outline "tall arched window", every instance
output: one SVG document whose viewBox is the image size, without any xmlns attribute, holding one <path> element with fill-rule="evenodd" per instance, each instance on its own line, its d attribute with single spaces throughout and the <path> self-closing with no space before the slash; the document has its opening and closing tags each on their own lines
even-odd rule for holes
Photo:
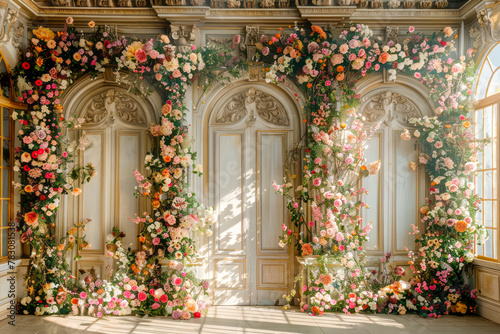
<svg viewBox="0 0 500 334">
<path fill-rule="evenodd" d="M 476 254 L 481 258 L 497 262 L 499 259 L 498 248 L 499 250 L 499 225 L 498 198 L 499 194 L 498 175 L 500 165 L 499 161 L 498 130 L 500 126 L 500 121 L 498 116 L 500 105 L 500 44 L 498 44 L 490 50 L 481 64 L 478 81 L 475 94 L 476 97 L 474 105 L 475 134 L 478 139 L 491 138 L 491 143 L 487 145 L 484 151 L 479 154 L 478 159 L 480 164 L 479 169 L 475 178 L 476 192 L 482 200 L 481 209 L 477 217 L 480 223 L 482 223 L 488 231 L 490 236 L 484 245 L 476 245 Z"/>
<path fill-rule="evenodd" d="M 2 159 L 0 166 L 0 263 L 7 260 L 8 251 L 9 233 L 8 234 L 9 224 L 13 218 L 13 189 L 12 185 L 13 175 L 13 138 L 14 127 L 10 116 L 13 109 L 19 109 L 19 106 L 12 102 L 12 83 L 7 74 L 11 71 L 9 67 L 0 51 L 0 77 L 2 78 L 0 89 L 0 152 Z"/>
</svg>

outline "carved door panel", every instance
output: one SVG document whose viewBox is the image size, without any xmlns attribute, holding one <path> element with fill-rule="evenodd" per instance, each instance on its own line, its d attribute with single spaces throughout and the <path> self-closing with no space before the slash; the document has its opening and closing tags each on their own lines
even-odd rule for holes
<svg viewBox="0 0 500 334">
<path fill-rule="evenodd" d="M 129 246 L 136 250 L 138 227 L 129 218 L 142 211 L 140 201 L 134 197 L 136 182 L 132 174 L 135 169 L 141 170 L 145 153 L 145 140 L 146 118 L 143 110 L 134 97 L 120 90 L 107 88 L 97 93 L 85 102 L 79 114 L 86 120 L 82 129 L 71 134 L 73 137 L 88 141 L 88 146 L 81 158 L 80 164 L 92 163 L 96 170 L 96 176 L 89 182 L 82 186 L 83 193 L 79 196 L 69 200 L 67 214 L 72 217 L 67 222 L 80 221 L 89 218 L 93 220 L 87 226 L 86 236 L 91 246 L 82 251 L 82 257 L 77 268 L 89 269 L 93 266 L 99 275 L 106 278 L 105 269 L 108 262 L 105 249 L 106 236 L 111 233 L 113 227 L 117 227 L 127 235 L 123 240 L 125 248 Z"/>
<path fill-rule="evenodd" d="M 214 300 L 216 304 L 237 305 L 272 305 L 288 290 L 290 282 L 290 258 L 288 250 L 280 248 L 278 243 L 286 217 L 284 197 L 276 194 L 272 186 L 273 179 L 280 183 L 283 177 L 283 165 L 286 152 L 293 143 L 291 123 L 287 112 L 279 100 L 259 90 L 246 88 L 239 93 L 234 94 L 221 108 L 213 112 L 209 133 L 210 187 L 210 194 L 218 214 L 218 220 L 214 228 L 213 252 Z"/>
<path fill-rule="evenodd" d="M 423 192 L 425 188 L 423 171 L 419 168 L 412 168 L 416 165 L 409 163 L 417 161 L 417 154 L 414 141 L 405 141 L 401 139 L 401 134 L 406 127 L 412 129 L 408 119 L 421 117 L 422 113 L 413 101 L 399 93 L 388 90 L 381 93 L 370 93 L 360 109 L 368 124 L 372 126 L 381 121 L 380 128 L 374 135 L 368 144 L 369 149 L 364 153 L 367 161 L 382 160 L 382 167 L 380 173 L 363 180 L 362 186 L 368 190 L 370 194 L 362 199 L 370 206 L 368 210 L 363 209 L 361 214 L 366 223 L 372 222 L 373 227 L 366 245 L 369 255 L 374 255 L 376 260 L 386 252 L 392 252 L 393 260 L 401 264 L 407 264 L 407 252 L 404 248 L 414 249 L 414 238 L 410 233 L 412 229 L 411 224 L 418 224 L 419 218 L 419 207 L 422 202 Z"/>
</svg>

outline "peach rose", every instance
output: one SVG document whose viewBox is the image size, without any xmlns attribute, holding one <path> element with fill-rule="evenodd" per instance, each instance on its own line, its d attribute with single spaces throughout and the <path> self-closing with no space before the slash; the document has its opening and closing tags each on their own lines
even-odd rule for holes
<svg viewBox="0 0 500 334">
<path fill-rule="evenodd" d="M 378 59 L 380 63 L 384 64 L 388 61 L 389 57 L 389 54 L 386 52 L 384 52 L 380 54 L 379 59 Z"/>
</svg>

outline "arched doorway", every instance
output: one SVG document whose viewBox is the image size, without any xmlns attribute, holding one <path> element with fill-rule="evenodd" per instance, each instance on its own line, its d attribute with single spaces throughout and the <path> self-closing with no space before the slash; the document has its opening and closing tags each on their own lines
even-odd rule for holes
<svg viewBox="0 0 500 334">
<path fill-rule="evenodd" d="M 283 305 L 282 297 L 293 284 L 293 250 L 280 247 L 278 243 L 282 230 L 282 225 L 288 219 L 284 197 L 276 194 L 272 186 L 273 181 L 280 183 L 283 179 L 285 155 L 301 135 L 298 107 L 287 92 L 274 85 L 241 81 L 224 89 L 213 98 L 207 110 L 204 139 L 208 141 L 204 153 L 209 156 L 206 177 L 209 203 L 217 211 L 218 217 L 209 249 L 209 265 L 214 283 L 214 303 L 220 305 L 271 305 L 279 299 Z"/>
<path fill-rule="evenodd" d="M 391 260 L 395 265 L 408 266 L 408 253 L 404 248 L 415 249 L 414 237 L 412 233 L 412 225 L 419 226 L 420 222 L 420 207 L 424 203 L 427 190 L 423 165 L 418 165 L 418 154 L 414 140 L 406 141 L 401 139 L 401 135 L 406 128 L 412 131 L 411 118 L 419 118 L 433 115 L 432 108 L 426 96 L 425 88 L 413 79 L 402 76 L 398 77 L 397 82 L 382 82 L 379 74 L 361 82 L 358 89 L 362 97 L 360 112 L 366 119 L 366 124 L 371 127 L 380 122 L 380 126 L 368 144 L 368 149 L 365 154 L 367 161 L 381 160 L 382 166 L 378 175 L 371 176 L 363 180 L 362 186 L 370 192 L 362 199 L 369 205 L 370 209 L 363 209 L 361 214 L 365 223 L 372 222 L 373 228 L 369 236 L 369 240 L 366 244 L 370 256 L 368 263 L 380 264 L 379 258 L 390 251 L 393 256 Z"/>
<path fill-rule="evenodd" d="M 107 82 L 102 78 L 92 81 L 84 77 L 64 96 L 63 107 L 67 117 L 85 118 L 82 128 L 71 131 L 68 135 L 69 139 L 78 141 L 83 140 L 88 141 L 88 147 L 80 156 L 80 166 L 91 162 L 96 170 L 96 176 L 89 182 L 82 186 L 82 195 L 69 198 L 60 217 L 67 224 L 66 229 L 71 228 L 73 223 L 89 218 L 93 221 L 87 226 L 86 237 L 91 246 L 81 252 L 82 257 L 73 270 L 94 268 L 101 277 L 108 278 L 105 272 L 107 261 L 105 245 L 107 236 L 115 226 L 126 234 L 123 243 L 124 248 L 137 249 L 138 226 L 130 220 L 136 213 L 141 214 L 146 208 L 144 201 L 135 198 L 134 194 L 137 183 L 133 175 L 134 169 L 143 172 L 144 158 L 150 145 L 146 131 L 152 122 L 157 121 L 156 110 L 161 110 L 158 96 L 154 95 L 146 98 L 129 93 L 127 87 Z M 60 235 L 66 231 L 59 231 Z"/>
</svg>

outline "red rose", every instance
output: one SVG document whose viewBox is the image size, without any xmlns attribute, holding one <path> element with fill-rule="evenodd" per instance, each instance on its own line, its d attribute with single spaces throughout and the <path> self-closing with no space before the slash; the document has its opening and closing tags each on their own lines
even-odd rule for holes
<svg viewBox="0 0 500 334">
<path fill-rule="evenodd" d="M 111 44 L 111 42 L 107 40 L 106 40 L 105 40 L 103 44 L 106 49 L 109 47 L 107 46 Z"/>
<path fill-rule="evenodd" d="M 46 151 L 44 149 L 40 148 L 40 150 L 39 148 L 37 152 L 38 154 L 39 155 L 40 155 L 44 153 Z"/>
<path fill-rule="evenodd" d="M 23 62 L 22 65 L 23 69 L 28 70 L 30 68 L 30 64 L 27 62 Z"/>
<path fill-rule="evenodd" d="M 31 168 L 27 165 L 26 165 L 23 167 L 24 171 L 28 172 L 30 169 Z"/>
<path fill-rule="evenodd" d="M 193 314 L 194 318 L 198 319 L 199 318 L 201 317 L 201 313 L 199 312 L 194 312 Z"/>
<path fill-rule="evenodd" d="M 447 45 L 447 42 L 443 41 L 440 42 L 440 43 L 443 47 Z"/>
<path fill-rule="evenodd" d="M 46 197 L 45 195 L 41 195 L 40 198 L 41 201 L 43 201 L 47 198 Z"/>
<path fill-rule="evenodd" d="M 35 85 L 40 86 L 44 83 L 39 79 L 35 81 Z"/>
<path fill-rule="evenodd" d="M 36 159 L 38 156 L 38 152 L 37 151 L 33 151 L 32 154 L 31 153 L 33 159 Z"/>
</svg>

